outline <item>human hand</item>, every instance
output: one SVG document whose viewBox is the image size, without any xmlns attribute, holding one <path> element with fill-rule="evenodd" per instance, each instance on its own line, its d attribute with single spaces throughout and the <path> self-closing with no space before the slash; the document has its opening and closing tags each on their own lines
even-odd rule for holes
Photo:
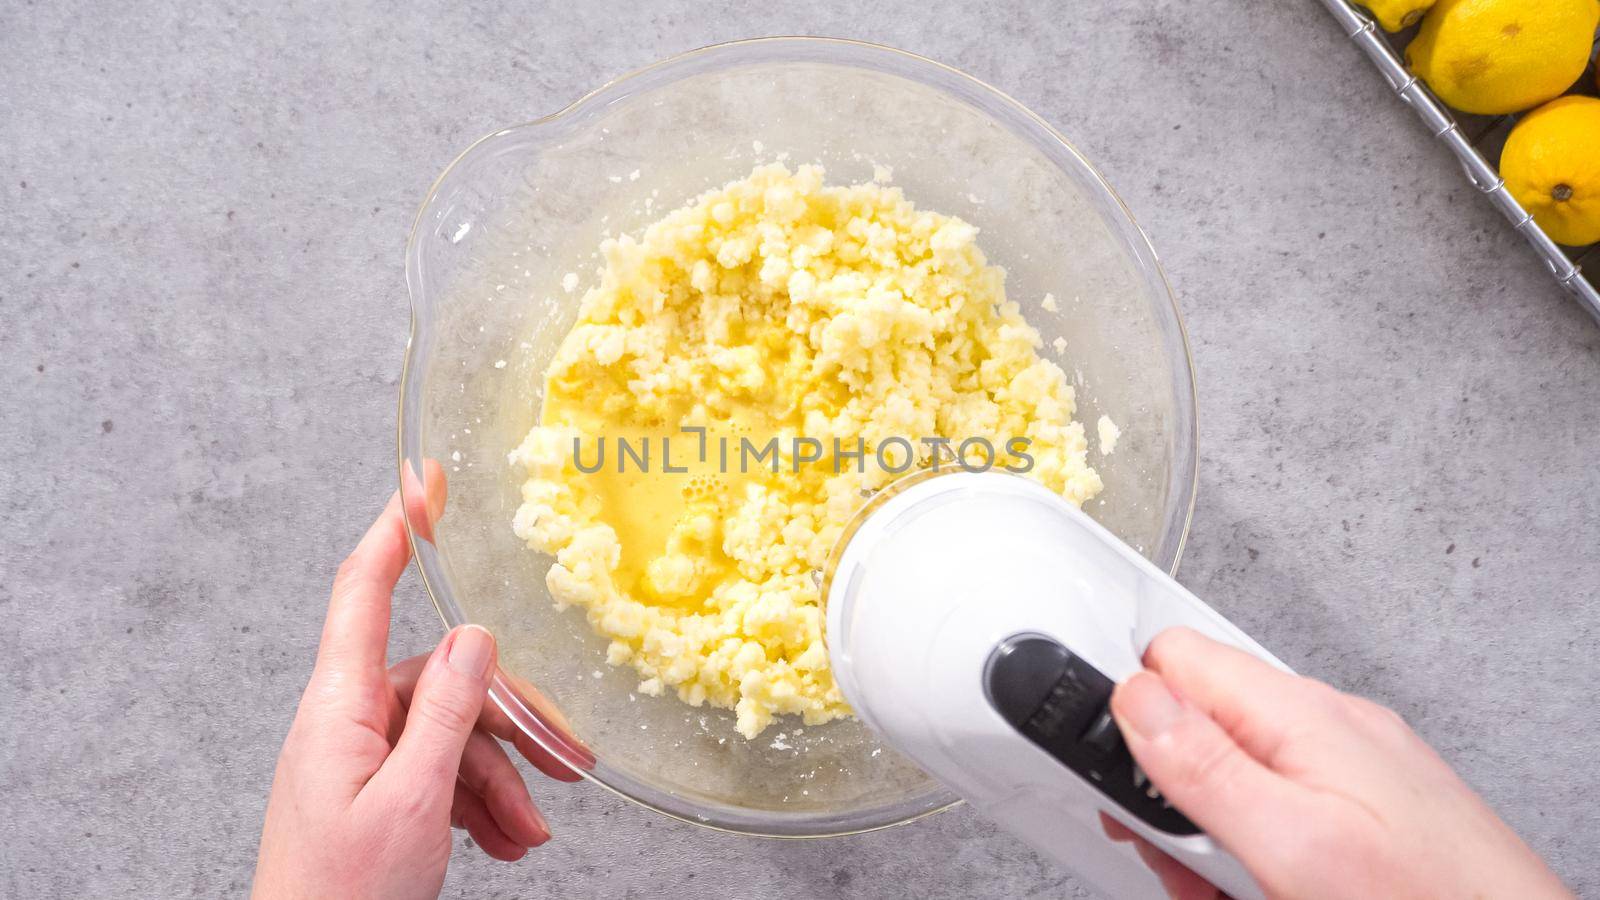
<svg viewBox="0 0 1600 900">
<path fill-rule="evenodd" d="M 1121 683 L 1114 692 L 1110 707 L 1135 760 L 1168 800 L 1238 859 L 1270 897 L 1325 898 L 1416 897 L 1571 897 L 1557 877 L 1396 714 L 1380 705 L 1272 667 L 1254 656 L 1179 627 L 1159 634 L 1144 654 L 1146 669 Z M 1116 840 L 1132 840 L 1174 898 L 1214 898 L 1217 889 L 1108 818 L 1107 833 Z"/>
<path fill-rule="evenodd" d="M 485 696 L 495 670 L 496 648 L 491 634 L 477 625 L 453 629 L 431 653 L 385 668 L 392 591 L 410 556 L 398 493 L 341 568 L 335 580 L 316 664 L 279 758 L 263 830 L 253 891 L 254 897 L 435 897 L 441 887 L 451 848 L 451 825 L 465 828 L 486 854 L 513 861 L 551 836 L 519 774 L 494 737 L 510 740 L 544 773 L 568 782 L 580 777 L 526 739 Z M 412 522 L 435 521 L 442 512 L 444 479 L 434 466 L 427 476 L 432 495 L 415 499 L 429 508 L 415 511 Z"/>
</svg>

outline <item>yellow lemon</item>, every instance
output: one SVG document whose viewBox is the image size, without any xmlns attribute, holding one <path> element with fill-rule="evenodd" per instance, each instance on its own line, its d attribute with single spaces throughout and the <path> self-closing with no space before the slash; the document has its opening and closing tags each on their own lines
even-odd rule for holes
<svg viewBox="0 0 1600 900">
<path fill-rule="evenodd" d="M 1406 49 L 1406 62 L 1444 102 L 1462 111 L 1480 114 L 1505 114 L 1527 109 L 1559 96 L 1582 75 L 1600 18 L 1600 0 L 1440 0 L 1425 17 L 1417 35 Z"/>
<path fill-rule="evenodd" d="M 1414 24 L 1421 19 L 1424 13 L 1434 5 L 1435 0 L 1367 0 L 1366 6 L 1381 27 L 1390 32 L 1399 31 Z"/>
<path fill-rule="evenodd" d="M 1579 246 L 1600 241 L 1600 99 L 1572 95 L 1551 102 L 1524 116 L 1509 135 L 1501 155 L 1500 169 L 1508 190 L 1535 219 L 1538 225 L 1558 243 Z"/>
</svg>

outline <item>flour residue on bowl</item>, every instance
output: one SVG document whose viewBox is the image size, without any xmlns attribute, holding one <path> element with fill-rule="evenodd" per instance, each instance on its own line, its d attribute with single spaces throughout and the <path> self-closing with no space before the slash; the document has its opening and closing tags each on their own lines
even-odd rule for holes
<svg viewBox="0 0 1600 900">
<path fill-rule="evenodd" d="M 514 531 L 535 550 L 555 556 L 546 581 L 557 604 L 583 606 L 591 627 L 610 640 L 607 661 L 635 669 L 642 694 L 672 691 L 686 703 L 735 709 L 739 733 L 752 739 L 781 715 L 799 715 L 810 726 L 850 714 L 829 671 L 817 585 L 811 579 L 863 497 L 912 467 L 934 464 L 939 442 L 982 441 L 975 463 L 1022 471 L 1078 505 L 1101 490 L 1100 478 L 1086 462 L 1087 440 L 1075 413 L 1075 393 L 1057 362 L 1039 357 L 1040 338 L 1005 294 L 1003 269 L 987 264 L 972 224 L 918 208 L 883 182 L 827 187 L 821 167 L 766 165 L 649 225 L 639 236 L 604 240 L 598 283 L 584 292 L 577 320 L 546 372 L 540 423 L 510 457 L 526 474 Z"/>
</svg>

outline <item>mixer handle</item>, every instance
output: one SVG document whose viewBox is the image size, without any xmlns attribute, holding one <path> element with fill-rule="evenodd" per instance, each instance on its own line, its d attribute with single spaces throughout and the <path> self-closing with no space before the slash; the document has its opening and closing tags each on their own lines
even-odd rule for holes
<svg viewBox="0 0 1600 900">
<path fill-rule="evenodd" d="M 985 688 L 993 708 L 1018 732 L 1066 766 L 1131 815 L 1166 833 L 1181 837 L 1200 833 L 1200 829 L 1167 802 L 1132 758 L 1108 707 L 1114 684 L 1111 679 L 1052 638 L 1032 633 L 1009 638 L 996 648 L 987 666 Z"/>
</svg>

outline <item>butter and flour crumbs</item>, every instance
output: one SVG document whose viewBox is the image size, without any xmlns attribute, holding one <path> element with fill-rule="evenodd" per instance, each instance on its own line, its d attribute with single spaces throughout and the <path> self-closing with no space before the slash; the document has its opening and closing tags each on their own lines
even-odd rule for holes
<svg viewBox="0 0 1600 900">
<path fill-rule="evenodd" d="M 752 739 L 781 715 L 799 715 L 808 726 L 851 713 L 829 672 L 817 585 L 811 580 L 864 495 L 896 477 L 875 466 L 830 465 L 835 437 L 848 447 L 895 437 L 986 438 L 1005 455 L 1006 439 L 1026 437 L 1032 477 L 1077 505 L 1097 494 L 1102 481 L 1087 463 L 1085 430 L 1074 418 L 1074 392 L 1058 364 L 1039 356 L 1040 338 L 1005 295 L 1003 270 L 987 264 L 972 224 L 913 206 L 898 189 L 879 182 L 828 187 L 821 167 L 767 165 L 660 218 L 637 236 L 604 240 L 598 284 L 583 293 L 579 317 L 546 371 L 540 423 L 509 457 L 526 475 L 513 529 L 531 548 L 554 557 L 547 584 L 557 605 L 584 607 L 590 626 L 610 640 L 607 661 L 636 669 L 643 693 L 675 692 L 683 702 L 734 709 L 740 734 Z M 572 457 L 574 437 L 590 448 L 597 437 L 682 440 L 685 426 L 734 439 L 809 436 L 829 450 L 819 464 L 729 473 L 688 453 L 686 472 L 618 470 L 614 461 L 593 474 L 579 471 Z"/>
</svg>

